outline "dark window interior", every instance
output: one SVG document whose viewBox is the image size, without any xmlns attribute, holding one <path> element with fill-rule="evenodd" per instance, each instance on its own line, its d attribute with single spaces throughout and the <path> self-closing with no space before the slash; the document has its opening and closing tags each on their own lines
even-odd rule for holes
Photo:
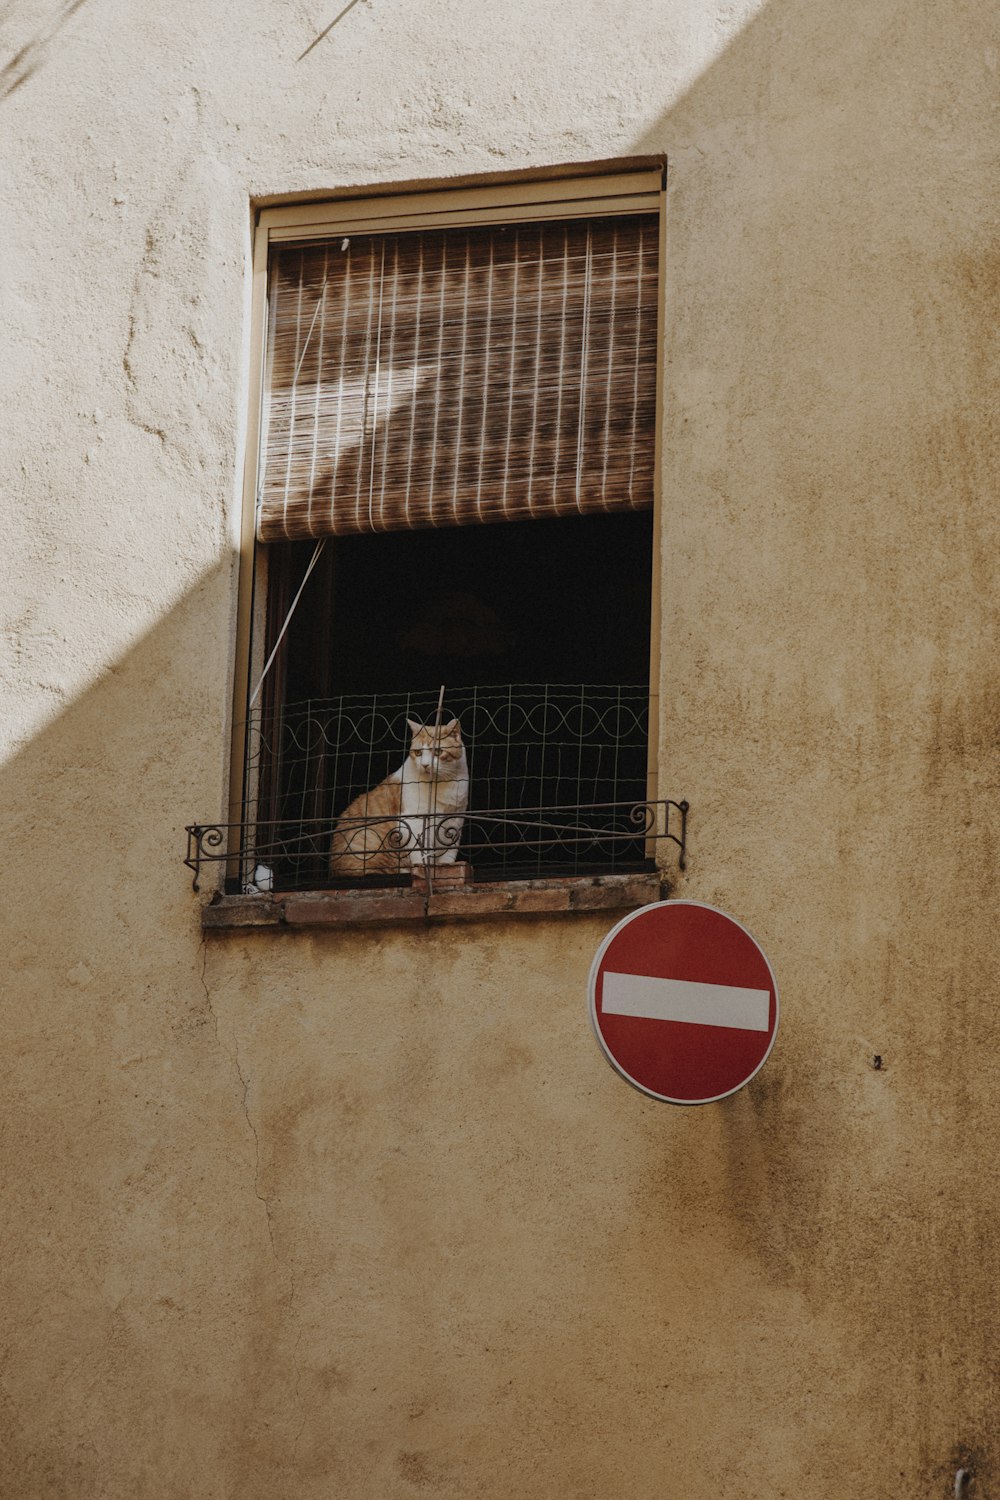
<svg viewBox="0 0 1000 1500">
<path fill-rule="evenodd" d="M 651 564 L 651 511 L 604 516 L 331 538 L 301 601 L 288 632 L 287 701 L 349 694 L 402 693 L 437 683 L 598 682 L 644 683 L 648 677 Z M 273 547 L 286 553 L 293 594 L 314 547 L 310 541 Z"/>
<path fill-rule="evenodd" d="M 646 796 L 652 514 L 644 511 L 485 526 L 331 538 L 306 586 L 269 679 L 260 722 L 259 816 L 309 828 L 277 871 L 278 884 L 323 884 L 331 823 L 347 803 L 401 763 L 408 743 L 407 717 L 429 723 L 444 683 L 446 716 L 460 716 L 470 761 L 470 812 L 467 826 L 476 878 L 633 867 L 645 857 L 641 839 L 581 850 L 557 837 L 538 849 L 476 828 L 475 810 L 542 808 L 640 800 Z M 307 541 L 269 545 L 268 652 L 315 547 Z"/>
</svg>

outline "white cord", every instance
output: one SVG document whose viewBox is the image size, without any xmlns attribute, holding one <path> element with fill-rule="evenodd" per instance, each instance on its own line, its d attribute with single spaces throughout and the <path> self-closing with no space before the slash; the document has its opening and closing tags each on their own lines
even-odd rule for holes
<svg viewBox="0 0 1000 1500">
<path fill-rule="evenodd" d="M 249 708 L 252 709 L 257 699 L 267 675 L 275 659 L 282 640 L 308 580 L 325 545 L 326 536 L 319 538 L 298 590 L 289 608 L 274 645 L 249 702 Z"/>
</svg>

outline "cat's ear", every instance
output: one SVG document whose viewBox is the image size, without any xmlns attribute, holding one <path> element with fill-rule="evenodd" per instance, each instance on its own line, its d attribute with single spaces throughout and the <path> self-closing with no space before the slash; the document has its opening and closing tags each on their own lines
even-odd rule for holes
<svg viewBox="0 0 1000 1500">
<path fill-rule="evenodd" d="M 410 719 L 407 719 L 406 721 L 411 731 L 414 735 L 420 731 L 423 727 L 423 726 L 417 722 Z"/>
<path fill-rule="evenodd" d="M 459 719 L 454 719 L 447 723 L 441 726 L 441 737 L 448 737 L 458 735 L 460 736 L 461 729 Z"/>
</svg>

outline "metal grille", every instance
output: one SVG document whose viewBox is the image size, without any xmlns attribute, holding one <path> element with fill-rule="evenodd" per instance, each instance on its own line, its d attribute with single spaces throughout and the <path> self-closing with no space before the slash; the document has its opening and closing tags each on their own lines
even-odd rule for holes
<svg viewBox="0 0 1000 1500">
<path fill-rule="evenodd" d="M 469 803 L 461 818 L 441 811 L 421 829 L 400 827 L 398 818 L 354 818 L 346 833 L 373 831 L 367 847 L 395 853 L 395 861 L 372 860 L 378 874 L 339 878 L 330 874 L 331 839 L 343 810 L 405 762 L 412 738 L 407 721 L 433 722 L 438 690 L 309 700 L 253 717 L 246 726 L 246 800 L 240 825 L 190 825 L 187 862 L 197 875 L 204 861 L 230 860 L 229 888 L 286 890 L 409 882 L 415 839 L 423 840 L 428 864 L 448 856 L 469 864 L 475 881 L 649 869 L 656 839 L 671 839 L 682 847 L 686 804 L 647 800 L 648 689 L 644 686 L 515 684 L 447 689 L 444 719 L 459 718 L 469 766 Z"/>
</svg>

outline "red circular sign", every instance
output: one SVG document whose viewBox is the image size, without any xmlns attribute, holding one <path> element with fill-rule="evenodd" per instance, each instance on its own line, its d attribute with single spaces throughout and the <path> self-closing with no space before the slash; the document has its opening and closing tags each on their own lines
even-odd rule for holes
<svg viewBox="0 0 1000 1500">
<path fill-rule="evenodd" d="M 774 1043 L 779 1013 L 777 985 L 768 958 L 749 933 L 736 920 L 712 906 L 681 900 L 654 903 L 624 917 L 603 940 L 592 965 L 589 984 L 591 1022 L 603 1054 L 621 1076 L 650 1097 L 677 1104 L 703 1104 L 722 1099 L 745 1085 L 764 1064 Z"/>
</svg>

